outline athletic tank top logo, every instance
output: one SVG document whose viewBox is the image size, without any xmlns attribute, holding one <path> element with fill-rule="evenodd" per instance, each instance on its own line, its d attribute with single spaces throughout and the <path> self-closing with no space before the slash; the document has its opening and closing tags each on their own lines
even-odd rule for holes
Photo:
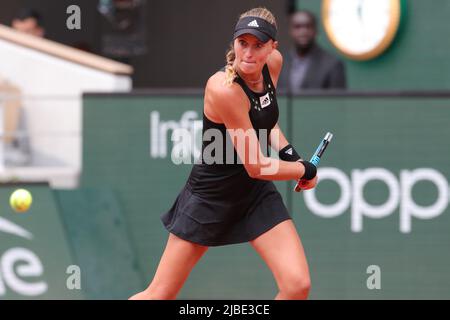
<svg viewBox="0 0 450 320">
<path fill-rule="evenodd" d="M 269 93 L 265 93 L 267 94 L 261 97 L 260 96 L 260 100 L 261 108 L 264 108 L 270 105 L 271 102 L 270 101 Z"/>
</svg>

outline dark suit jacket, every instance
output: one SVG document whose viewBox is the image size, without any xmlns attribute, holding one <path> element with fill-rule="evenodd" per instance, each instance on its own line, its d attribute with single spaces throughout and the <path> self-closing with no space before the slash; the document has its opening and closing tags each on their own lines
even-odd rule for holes
<svg viewBox="0 0 450 320">
<path fill-rule="evenodd" d="M 322 49 L 316 44 L 311 50 L 310 54 L 311 56 L 311 60 L 305 75 L 303 82 L 298 90 L 317 89 L 346 89 L 346 76 L 344 64 L 339 59 Z M 288 90 L 289 78 L 290 70 L 292 62 L 292 57 L 293 51 L 283 55 L 283 67 L 280 76 L 278 87 L 279 89 Z"/>
</svg>

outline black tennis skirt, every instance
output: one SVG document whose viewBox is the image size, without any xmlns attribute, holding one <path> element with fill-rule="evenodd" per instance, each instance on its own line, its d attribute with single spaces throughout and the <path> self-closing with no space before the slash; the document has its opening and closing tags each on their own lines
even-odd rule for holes
<svg viewBox="0 0 450 320">
<path fill-rule="evenodd" d="M 271 181 L 255 179 L 249 177 L 243 165 L 217 165 L 195 164 L 186 183 L 176 199 L 170 210 L 161 216 L 161 220 L 168 231 L 185 240 L 205 246 L 218 246 L 251 241 L 272 228 L 281 222 L 291 218 L 279 192 Z"/>
</svg>

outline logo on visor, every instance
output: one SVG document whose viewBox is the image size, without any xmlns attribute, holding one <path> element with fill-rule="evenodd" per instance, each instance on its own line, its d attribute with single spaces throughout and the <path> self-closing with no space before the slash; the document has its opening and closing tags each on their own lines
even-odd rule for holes
<svg viewBox="0 0 450 320">
<path fill-rule="evenodd" d="M 251 21 L 248 25 L 248 26 L 253 27 L 259 27 L 259 26 L 256 20 Z"/>
</svg>

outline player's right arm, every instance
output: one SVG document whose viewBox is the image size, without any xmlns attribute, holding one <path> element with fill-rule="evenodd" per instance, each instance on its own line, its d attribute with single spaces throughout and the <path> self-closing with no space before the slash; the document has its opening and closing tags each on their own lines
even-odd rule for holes
<svg viewBox="0 0 450 320">
<path fill-rule="evenodd" d="M 289 162 L 267 157 L 262 153 L 256 133 L 251 123 L 248 112 L 249 106 L 249 102 L 246 96 L 236 83 L 229 86 L 224 85 L 224 73 L 217 73 L 208 80 L 205 92 L 205 109 L 208 104 L 208 109 L 212 110 L 216 116 L 221 119 L 231 136 L 234 147 L 244 166 L 247 172 L 250 177 L 265 180 L 297 180 L 303 176 L 305 172 L 305 166 L 299 162 Z"/>
</svg>

